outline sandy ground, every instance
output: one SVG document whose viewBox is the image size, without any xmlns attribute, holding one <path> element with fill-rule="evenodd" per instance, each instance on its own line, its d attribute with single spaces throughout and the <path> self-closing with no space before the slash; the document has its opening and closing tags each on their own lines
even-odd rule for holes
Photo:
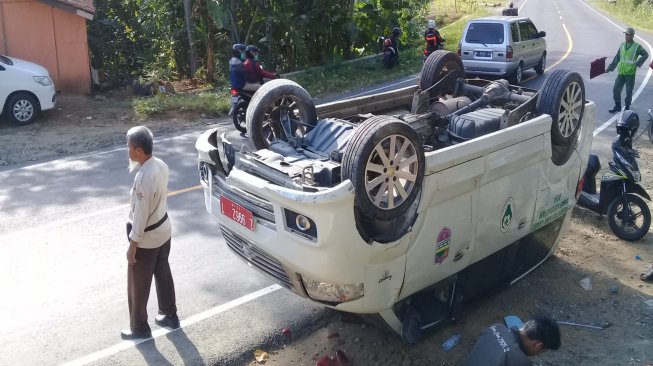
<svg viewBox="0 0 653 366">
<path fill-rule="evenodd" d="M 43 112 L 35 122 L 27 126 L 18 127 L 13 125 L 4 117 L 0 117 L 0 166 L 10 166 L 63 157 L 118 145 L 122 146 L 126 145 L 125 136 L 126 132 L 130 127 L 142 124 L 148 126 L 157 137 L 216 123 L 216 119 L 202 114 L 181 111 L 173 116 L 143 120 L 136 119 L 131 107 L 131 92 L 113 92 L 97 97 L 82 95 L 58 95 L 55 109 Z"/>
<path fill-rule="evenodd" d="M 320 358 L 335 356 L 337 351 L 348 359 L 347 363 L 332 361 L 331 365 L 460 365 L 472 348 L 477 336 L 482 329 L 501 320 L 506 315 L 516 315 L 525 320 L 536 314 L 547 313 L 561 320 L 594 325 L 611 325 L 601 330 L 562 325 L 562 348 L 556 352 L 549 352 L 533 360 L 535 365 L 653 365 L 653 309 L 643 302 L 653 297 L 653 284 L 640 281 L 639 275 L 653 260 L 653 234 L 637 242 L 628 242 L 617 239 L 610 230 L 605 219 L 583 209 L 575 208 L 571 222 L 554 257 L 513 286 L 485 297 L 466 309 L 458 320 L 427 335 L 415 346 L 405 346 L 399 337 L 378 324 L 358 317 L 334 311 L 327 324 L 317 324 L 312 331 L 293 330 L 297 338 L 280 335 L 278 349 L 264 349 L 270 356 L 265 365 L 315 365 Z M 86 96 L 60 96 L 56 109 L 44 113 L 36 123 L 25 127 L 12 126 L 5 118 L 0 119 L 0 164 L 8 168 L 124 144 L 125 132 L 129 127 L 140 124 L 148 125 L 158 137 L 219 122 L 215 117 L 186 114 L 143 121 L 136 120 L 131 112 L 129 99 L 126 95 L 114 94 L 105 99 Z M 653 193 L 653 146 L 644 135 L 636 144 L 641 156 L 640 162 L 644 188 Z M 448 353 L 442 351 L 440 344 L 453 334 L 462 334 L 462 341 Z M 577 281 L 589 276 L 594 287 L 590 290 L 583 289 Z M 250 364 L 257 364 L 252 350 Z"/>
</svg>

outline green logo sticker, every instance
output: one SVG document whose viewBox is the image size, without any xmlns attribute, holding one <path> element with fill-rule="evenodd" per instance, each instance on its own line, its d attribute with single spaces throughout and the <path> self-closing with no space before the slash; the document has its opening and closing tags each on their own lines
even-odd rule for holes
<svg viewBox="0 0 653 366">
<path fill-rule="evenodd" d="M 510 196 L 506 201 L 506 202 L 502 210 L 501 220 L 500 225 L 502 234 L 503 233 L 507 232 L 510 226 L 512 219 L 514 215 L 515 205 L 514 199 Z"/>
</svg>

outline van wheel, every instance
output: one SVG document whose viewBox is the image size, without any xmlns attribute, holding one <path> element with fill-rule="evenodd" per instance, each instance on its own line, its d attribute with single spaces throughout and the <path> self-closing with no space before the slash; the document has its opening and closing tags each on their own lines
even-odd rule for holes
<svg viewBox="0 0 653 366">
<path fill-rule="evenodd" d="M 246 127 L 251 141 L 256 149 L 264 149 L 269 147 L 270 142 L 277 140 L 288 141 L 281 124 L 282 118 L 289 117 L 291 124 L 291 128 L 294 136 L 303 136 L 314 127 L 317 121 L 317 115 L 314 102 L 308 92 L 295 82 L 285 79 L 274 79 L 262 85 L 254 95 L 247 110 L 246 117 Z"/>
<path fill-rule="evenodd" d="M 421 338 L 421 334 L 422 320 L 417 310 L 413 306 L 410 305 L 406 308 L 402 317 L 401 330 L 401 337 L 404 342 L 411 345 L 417 343 Z"/>
<path fill-rule="evenodd" d="M 549 74 L 545 80 L 541 89 L 536 106 L 537 113 L 542 114 L 549 114 L 553 120 L 551 131 L 553 145 L 566 146 L 572 145 L 579 131 L 584 111 L 585 93 L 584 84 L 582 78 L 578 73 L 562 69 L 558 69 Z"/>
<path fill-rule="evenodd" d="M 424 176 L 425 164 L 425 156 L 419 136 L 411 126 L 395 117 L 387 116 L 374 116 L 363 122 L 355 131 L 344 153 L 342 161 L 342 178 L 351 180 L 355 191 L 355 201 L 362 214 L 373 220 L 390 220 L 403 215 L 418 197 Z"/>
<path fill-rule="evenodd" d="M 464 68 L 460 57 L 454 52 L 443 50 L 437 50 L 429 55 L 425 62 L 418 82 L 419 88 L 423 91 L 428 89 L 434 85 L 450 72 L 456 70 L 460 72 L 460 77 L 464 77 Z M 455 79 L 451 82 L 436 89 L 431 89 L 428 94 L 432 100 L 439 95 L 452 94 L 455 86 Z"/>
<path fill-rule="evenodd" d="M 510 83 L 514 85 L 520 85 L 523 79 L 523 68 L 522 63 L 519 63 L 517 67 L 513 73 L 510 79 Z"/>
<path fill-rule="evenodd" d="M 543 53 L 539 63 L 534 67 L 534 69 L 538 75 L 542 75 L 543 74 L 546 67 L 546 53 L 547 52 Z"/>
<path fill-rule="evenodd" d="M 24 93 L 16 93 L 8 101 L 6 107 L 6 111 L 9 119 L 16 125 L 22 126 L 27 125 L 33 122 L 40 111 L 40 109 L 37 99 L 30 94 Z"/>
</svg>

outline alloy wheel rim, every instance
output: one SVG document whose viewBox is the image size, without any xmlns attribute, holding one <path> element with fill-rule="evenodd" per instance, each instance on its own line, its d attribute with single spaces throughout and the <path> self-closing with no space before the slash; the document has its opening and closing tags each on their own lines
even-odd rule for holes
<svg viewBox="0 0 653 366">
<path fill-rule="evenodd" d="M 302 128 L 297 128 L 295 133 L 298 133 L 303 136 L 304 129 L 301 121 L 301 117 L 298 111 L 300 101 L 291 96 L 283 96 L 271 103 L 266 110 L 263 117 L 263 122 L 261 126 L 262 133 L 265 139 L 269 143 L 278 139 L 285 140 L 285 134 L 281 125 L 281 117 L 287 114 L 291 121 Z"/>
<path fill-rule="evenodd" d="M 568 85 L 563 94 L 559 109 L 559 123 L 558 123 L 560 134 L 566 138 L 572 136 L 576 130 L 580 120 L 583 104 L 582 88 L 578 82 L 573 82 Z"/>
<path fill-rule="evenodd" d="M 13 112 L 14 117 L 19 121 L 24 122 L 30 119 L 34 113 L 34 109 L 32 105 L 29 101 L 25 100 L 20 100 L 14 105 Z"/>
<path fill-rule="evenodd" d="M 375 146 L 367 161 L 365 168 L 365 188 L 369 198 L 376 207 L 387 210 L 393 209 L 404 203 L 415 187 L 419 165 L 417 150 L 411 141 L 404 136 L 395 134 L 386 137 Z"/>
<path fill-rule="evenodd" d="M 617 218 L 620 222 L 619 226 L 622 230 L 632 232 L 637 232 L 643 225 L 643 212 L 638 208 L 640 207 L 634 204 L 635 203 L 628 202 L 628 205 L 624 207 L 623 202 L 620 206 L 618 211 Z M 626 230 L 630 228 L 632 230 Z"/>
</svg>

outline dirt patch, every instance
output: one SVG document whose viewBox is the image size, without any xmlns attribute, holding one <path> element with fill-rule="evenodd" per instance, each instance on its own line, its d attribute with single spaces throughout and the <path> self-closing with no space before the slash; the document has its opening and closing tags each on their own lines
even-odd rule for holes
<svg viewBox="0 0 653 366">
<path fill-rule="evenodd" d="M 142 120 L 136 117 L 131 106 L 133 98 L 131 91 L 124 90 L 106 93 L 96 97 L 84 95 L 58 95 L 55 109 L 43 112 L 35 123 L 21 127 L 12 125 L 5 117 L 0 117 L 0 166 L 22 164 L 83 153 L 113 146 L 124 146 L 126 132 L 130 127 L 143 124 L 149 127 L 157 137 L 216 123 L 216 119 L 206 115 L 188 112 L 170 113 L 164 116 L 156 116 L 150 119 Z"/>
<path fill-rule="evenodd" d="M 389 331 L 381 324 L 353 315 L 334 312 L 328 324 L 302 339 L 288 342 L 280 349 L 272 350 L 266 365 L 315 365 L 322 358 L 344 354 L 349 361 L 346 365 L 461 365 L 471 350 L 478 335 L 486 326 L 501 322 L 505 315 L 517 315 L 524 320 L 541 313 L 550 314 L 558 320 L 608 327 L 602 330 L 562 325 L 562 348 L 556 352 L 550 351 L 532 360 L 535 365 L 653 365 L 653 309 L 644 302 L 653 298 L 653 283 L 640 281 L 639 275 L 653 260 L 653 234 L 637 242 L 626 242 L 615 237 L 608 227 L 607 220 L 589 211 L 577 207 L 555 255 L 536 270 L 509 288 L 490 294 L 466 309 L 458 320 L 427 335 L 415 346 L 405 346 L 397 335 Z M 640 164 L 645 189 L 653 193 L 653 147 L 645 136 L 637 141 L 636 146 L 641 155 Z M 445 354 L 441 347 L 442 342 L 454 334 L 461 334 L 462 340 L 454 349 Z M 585 290 L 577 282 L 588 277 L 592 284 L 592 290 Z M 323 365 L 345 365 L 336 361 Z M 252 365 L 257 364 L 252 351 Z M 602 161 L 603 168 L 607 167 L 607 162 Z"/>
</svg>

